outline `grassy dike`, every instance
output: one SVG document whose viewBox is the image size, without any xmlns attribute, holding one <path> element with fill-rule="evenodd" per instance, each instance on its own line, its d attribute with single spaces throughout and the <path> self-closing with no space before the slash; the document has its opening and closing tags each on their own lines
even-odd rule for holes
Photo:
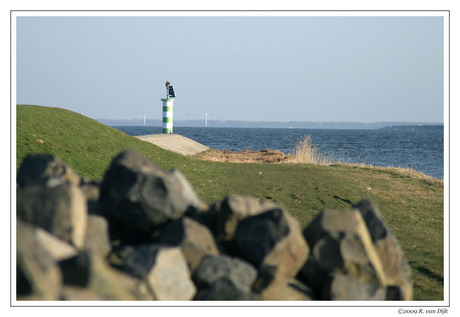
<svg viewBox="0 0 460 317">
<path fill-rule="evenodd" d="M 443 261 L 444 193 L 442 181 L 422 177 L 393 169 L 346 165 L 246 164 L 211 162 L 183 156 L 164 150 L 152 144 L 142 141 L 76 113 L 58 108 L 17 105 L 16 130 L 17 169 L 27 154 L 36 153 L 51 153 L 66 162 L 81 176 L 97 180 L 101 180 L 113 157 L 126 148 L 132 148 L 138 150 L 160 167 L 167 169 L 176 168 L 182 171 L 190 181 L 198 195 L 209 204 L 222 199 L 228 194 L 243 194 L 277 202 L 285 206 L 299 221 L 303 229 L 322 208 L 345 208 L 357 203 L 365 197 L 371 198 L 377 205 L 399 241 L 409 261 L 412 271 L 415 300 L 443 300 Z"/>
</svg>

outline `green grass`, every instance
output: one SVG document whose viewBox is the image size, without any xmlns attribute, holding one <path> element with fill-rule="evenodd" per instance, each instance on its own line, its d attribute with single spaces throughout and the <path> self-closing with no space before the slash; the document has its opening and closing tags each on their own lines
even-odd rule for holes
<svg viewBox="0 0 460 317">
<path fill-rule="evenodd" d="M 243 194 L 277 202 L 285 206 L 299 221 L 303 229 L 322 208 L 344 208 L 357 203 L 365 197 L 371 198 L 381 211 L 400 243 L 410 263 L 414 285 L 414 299 L 419 300 L 443 300 L 443 225 L 443 182 L 403 170 L 342 164 L 328 165 L 266 164 L 245 164 L 210 162 L 176 154 L 135 138 L 83 116 L 64 109 L 33 106 L 17 106 L 17 169 L 25 155 L 32 153 L 51 153 L 63 160 L 81 176 L 97 180 L 101 180 L 112 158 L 126 148 L 132 148 L 138 150 L 163 169 L 178 168 L 187 176 L 197 193 L 205 202 L 212 203 L 222 199 L 229 194 Z"/>
</svg>

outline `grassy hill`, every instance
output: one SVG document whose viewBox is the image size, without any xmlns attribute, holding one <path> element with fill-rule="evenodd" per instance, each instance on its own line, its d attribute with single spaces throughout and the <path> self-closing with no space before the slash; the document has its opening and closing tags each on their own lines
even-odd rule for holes
<svg viewBox="0 0 460 317">
<path fill-rule="evenodd" d="M 32 153 L 51 153 L 66 162 L 81 176 L 97 180 L 101 180 L 113 157 L 126 148 L 132 148 L 141 152 L 156 164 L 165 169 L 178 168 L 185 174 L 200 197 L 208 203 L 212 203 L 232 193 L 254 196 L 266 200 L 273 200 L 285 206 L 299 221 L 304 228 L 322 208 L 345 208 L 357 203 L 365 197 L 371 198 L 379 208 L 398 239 L 408 258 L 414 283 L 414 296 L 416 300 L 442 300 L 444 295 L 443 284 L 444 247 L 443 242 L 444 217 L 443 182 L 438 180 L 394 169 L 343 165 L 245 164 L 210 162 L 176 154 L 135 138 L 76 113 L 64 109 L 19 105 L 17 109 L 17 169 L 26 155 Z"/>
</svg>

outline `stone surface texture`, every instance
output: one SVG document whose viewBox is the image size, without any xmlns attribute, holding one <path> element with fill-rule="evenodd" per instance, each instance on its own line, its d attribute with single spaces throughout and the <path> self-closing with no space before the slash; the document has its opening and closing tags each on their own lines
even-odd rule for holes
<svg viewBox="0 0 460 317">
<path fill-rule="evenodd" d="M 178 170 L 164 171 L 139 152 L 127 150 L 114 157 L 101 181 L 82 179 L 65 163 L 49 154 L 36 154 L 26 157 L 18 170 L 17 181 L 16 254 L 16 298 L 18 302 L 25 300 L 61 300 L 72 301 L 91 300 L 110 301 L 121 300 L 134 301 L 138 300 L 183 301 L 195 300 L 272 301 L 354 300 L 412 300 L 412 284 L 409 265 L 399 244 L 377 207 L 367 199 L 347 209 L 324 209 L 303 229 L 298 222 L 281 204 L 240 195 L 229 195 L 209 206 L 200 199 L 185 176 Z"/>
</svg>

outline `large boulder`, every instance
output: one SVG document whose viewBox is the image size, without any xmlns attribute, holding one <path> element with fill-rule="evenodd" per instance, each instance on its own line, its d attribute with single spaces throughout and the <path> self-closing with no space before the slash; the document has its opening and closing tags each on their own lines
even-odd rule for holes
<svg viewBox="0 0 460 317">
<path fill-rule="evenodd" d="M 53 187 L 48 187 L 37 185 L 31 185 L 17 189 L 17 214 L 18 218 L 25 222 L 41 227 L 54 235 L 78 248 L 82 248 L 84 244 L 87 224 L 87 203 L 83 193 L 79 187 L 73 184 L 65 182 Z"/>
<path fill-rule="evenodd" d="M 131 150 L 126 150 L 113 159 L 109 168 L 106 172 L 101 187 L 100 202 L 108 218 L 117 222 L 121 227 L 120 237 L 139 241 L 129 241 L 133 243 L 144 243 L 151 238 L 153 232 L 172 220 L 181 218 L 189 210 L 200 209 L 206 206 L 196 195 L 189 183 L 179 171 L 165 171 L 158 167 L 137 151 Z M 123 236 L 126 231 L 132 232 L 131 237 Z"/>
<path fill-rule="evenodd" d="M 202 260 L 205 255 L 217 255 L 219 252 L 213 237 L 209 229 L 198 222 L 188 217 L 184 217 L 168 224 L 159 240 L 159 243 L 172 245 L 180 247 L 192 273 L 193 273 Z"/>
<path fill-rule="evenodd" d="M 179 247 L 173 247 L 151 244 L 153 245 L 142 245 L 137 247 L 126 257 L 124 265 L 124 270 L 136 277 L 141 278 L 146 281 L 156 300 L 190 300 L 195 296 L 196 288 L 191 279 L 189 270 L 186 262 Z"/>
<path fill-rule="evenodd" d="M 240 257 L 251 263 L 258 269 L 268 266 L 274 269 L 268 270 L 278 276 L 289 278 L 294 277 L 300 269 L 308 256 L 309 249 L 300 229 L 298 222 L 280 205 L 269 201 L 262 201 L 256 198 L 239 195 L 229 195 L 221 202 L 215 203 L 211 208 L 211 214 L 215 214 L 215 226 L 214 230 L 219 247 L 228 254 Z"/>
<path fill-rule="evenodd" d="M 248 197 L 240 195 L 229 195 L 224 200 L 213 205 L 213 211 L 218 215 L 216 216 L 215 231 L 219 239 L 226 241 L 230 241 L 234 239 L 236 229 L 240 221 L 249 216 L 256 215 L 265 211 L 278 208 L 278 205 L 269 201 L 262 201 L 253 197 Z"/>
<path fill-rule="evenodd" d="M 309 284 L 313 286 L 318 296 L 323 299 L 343 299 L 342 295 L 348 292 L 336 292 L 338 288 L 344 291 L 342 275 L 346 276 L 346 280 L 352 279 L 357 283 L 353 283 L 352 289 L 362 288 L 360 295 L 362 300 L 371 299 L 384 299 L 384 292 L 387 282 L 380 259 L 373 245 L 369 233 L 360 213 L 356 209 L 330 210 L 321 211 L 304 231 L 305 237 L 312 250 L 310 257 L 304 266 L 302 272 Z"/>
<path fill-rule="evenodd" d="M 32 154 L 27 156 L 26 156 L 22 162 L 17 174 L 17 182 L 20 187 L 24 187 L 32 185 L 37 185 L 49 187 L 54 187 L 65 183 L 69 183 L 77 186 L 80 182 L 80 177 L 67 165 L 64 162 L 50 154 Z"/>
<path fill-rule="evenodd" d="M 413 293 L 410 266 L 396 238 L 388 225 L 385 221 L 379 210 L 370 200 L 366 199 L 354 207 L 359 210 L 365 222 L 370 234 L 373 244 L 382 264 L 383 268 L 388 284 L 388 289 L 392 291 L 387 292 L 387 299 L 396 300 L 412 300 Z"/>
<path fill-rule="evenodd" d="M 253 264 L 256 268 L 261 269 L 265 267 L 272 268 L 270 271 L 277 277 L 292 278 L 299 272 L 308 257 L 309 249 L 300 229 L 298 222 L 283 209 L 279 206 L 252 216 L 248 216 L 239 222 L 236 229 L 234 241 L 239 251 L 240 256 Z"/>
</svg>

